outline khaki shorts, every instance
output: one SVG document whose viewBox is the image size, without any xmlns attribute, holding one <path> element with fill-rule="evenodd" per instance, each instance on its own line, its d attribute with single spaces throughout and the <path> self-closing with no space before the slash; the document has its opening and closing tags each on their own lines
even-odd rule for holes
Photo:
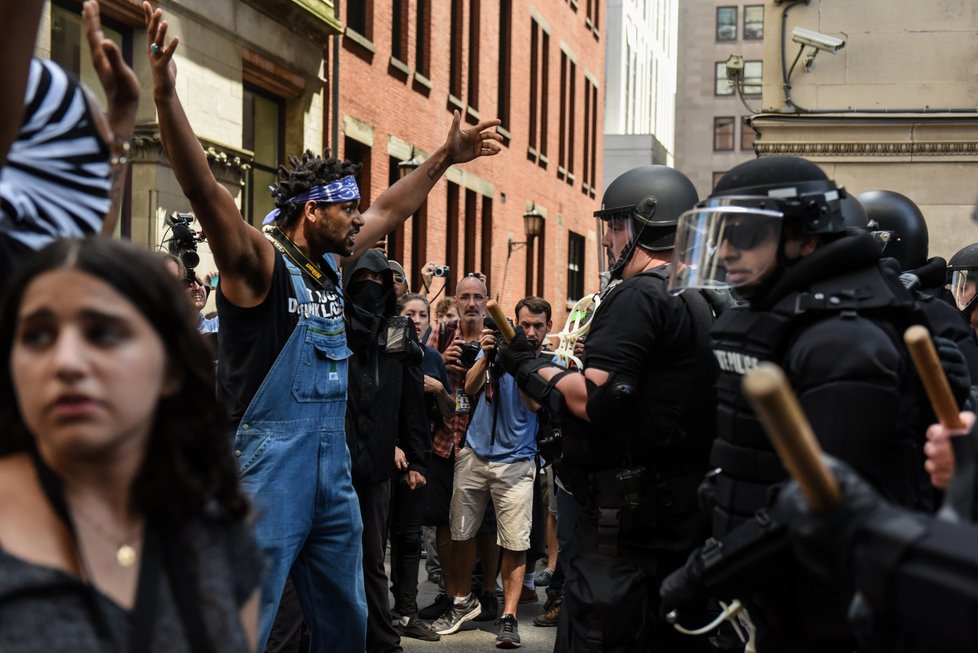
<svg viewBox="0 0 978 653">
<path fill-rule="evenodd" d="M 491 498 L 496 512 L 497 530 L 497 543 L 503 548 L 514 551 L 524 551 L 529 549 L 532 520 L 533 486 L 537 467 L 532 459 L 508 463 L 483 461 L 468 448 L 464 448 L 456 453 L 455 471 L 450 512 L 451 539 L 458 541 L 467 540 L 475 536 L 480 526 L 487 503 Z"/>
</svg>

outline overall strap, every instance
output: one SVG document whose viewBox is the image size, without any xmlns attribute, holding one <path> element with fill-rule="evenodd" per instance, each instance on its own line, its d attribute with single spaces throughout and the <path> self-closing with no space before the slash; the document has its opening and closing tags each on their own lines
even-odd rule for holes
<svg viewBox="0 0 978 653">
<path fill-rule="evenodd" d="M 290 278 L 297 302 L 302 306 L 311 302 L 311 294 L 305 283 L 303 276 L 303 272 L 287 257 L 283 256 L 283 259 L 290 274 Z"/>
</svg>

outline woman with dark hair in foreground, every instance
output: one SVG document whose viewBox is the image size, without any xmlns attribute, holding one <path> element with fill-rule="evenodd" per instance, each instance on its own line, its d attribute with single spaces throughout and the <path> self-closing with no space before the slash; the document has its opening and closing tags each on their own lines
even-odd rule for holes
<svg viewBox="0 0 978 653">
<path fill-rule="evenodd" d="M 223 428 L 224 410 L 213 398 L 212 366 L 192 308 L 178 284 L 153 254 L 117 241 L 93 238 L 55 242 L 30 259 L 13 280 L 0 309 L 0 651 L 25 651 L 235 651 L 254 650 L 261 559 L 246 519 L 249 506 L 238 488 L 236 467 Z"/>
</svg>

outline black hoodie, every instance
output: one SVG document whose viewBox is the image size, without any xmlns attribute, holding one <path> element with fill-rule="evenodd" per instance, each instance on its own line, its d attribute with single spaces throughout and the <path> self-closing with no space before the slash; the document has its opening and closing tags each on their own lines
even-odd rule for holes
<svg viewBox="0 0 978 653">
<path fill-rule="evenodd" d="M 347 441 L 351 456 L 354 484 L 377 483 L 394 474 L 394 446 L 400 446 L 404 451 L 411 470 L 425 474 L 425 461 L 431 447 L 428 421 L 425 410 L 422 373 L 419 365 L 412 365 L 384 351 L 383 343 L 387 328 L 387 320 L 395 314 L 396 299 L 393 288 L 393 278 L 386 259 L 377 250 L 368 250 L 345 275 L 347 330 L 348 344 L 353 353 L 350 361 L 346 429 Z M 380 286 L 369 280 L 351 284 L 350 279 L 361 268 L 379 273 L 384 280 Z M 413 327 L 407 330 L 409 336 L 416 336 Z"/>
</svg>

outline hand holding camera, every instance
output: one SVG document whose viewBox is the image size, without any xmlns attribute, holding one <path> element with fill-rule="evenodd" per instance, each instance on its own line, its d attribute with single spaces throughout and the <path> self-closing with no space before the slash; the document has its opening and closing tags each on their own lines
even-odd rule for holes
<svg viewBox="0 0 978 653">
<path fill-rule="evenodd" d="M 427 262 L 421 271 L 423 284 L 426 289 L 429 288 L 433 277 L 447 278 L 450 268 L 448 265 L 441 265 L 431 262 Z"/>
<path fill-rule="evenodd" d="M 480 334 L 479 345 L 484 353 L 485 356 L 489 356 L 496 347 L 496 341 L 497 331 L 492 328 L 484 328 Z"/>
</svg>

